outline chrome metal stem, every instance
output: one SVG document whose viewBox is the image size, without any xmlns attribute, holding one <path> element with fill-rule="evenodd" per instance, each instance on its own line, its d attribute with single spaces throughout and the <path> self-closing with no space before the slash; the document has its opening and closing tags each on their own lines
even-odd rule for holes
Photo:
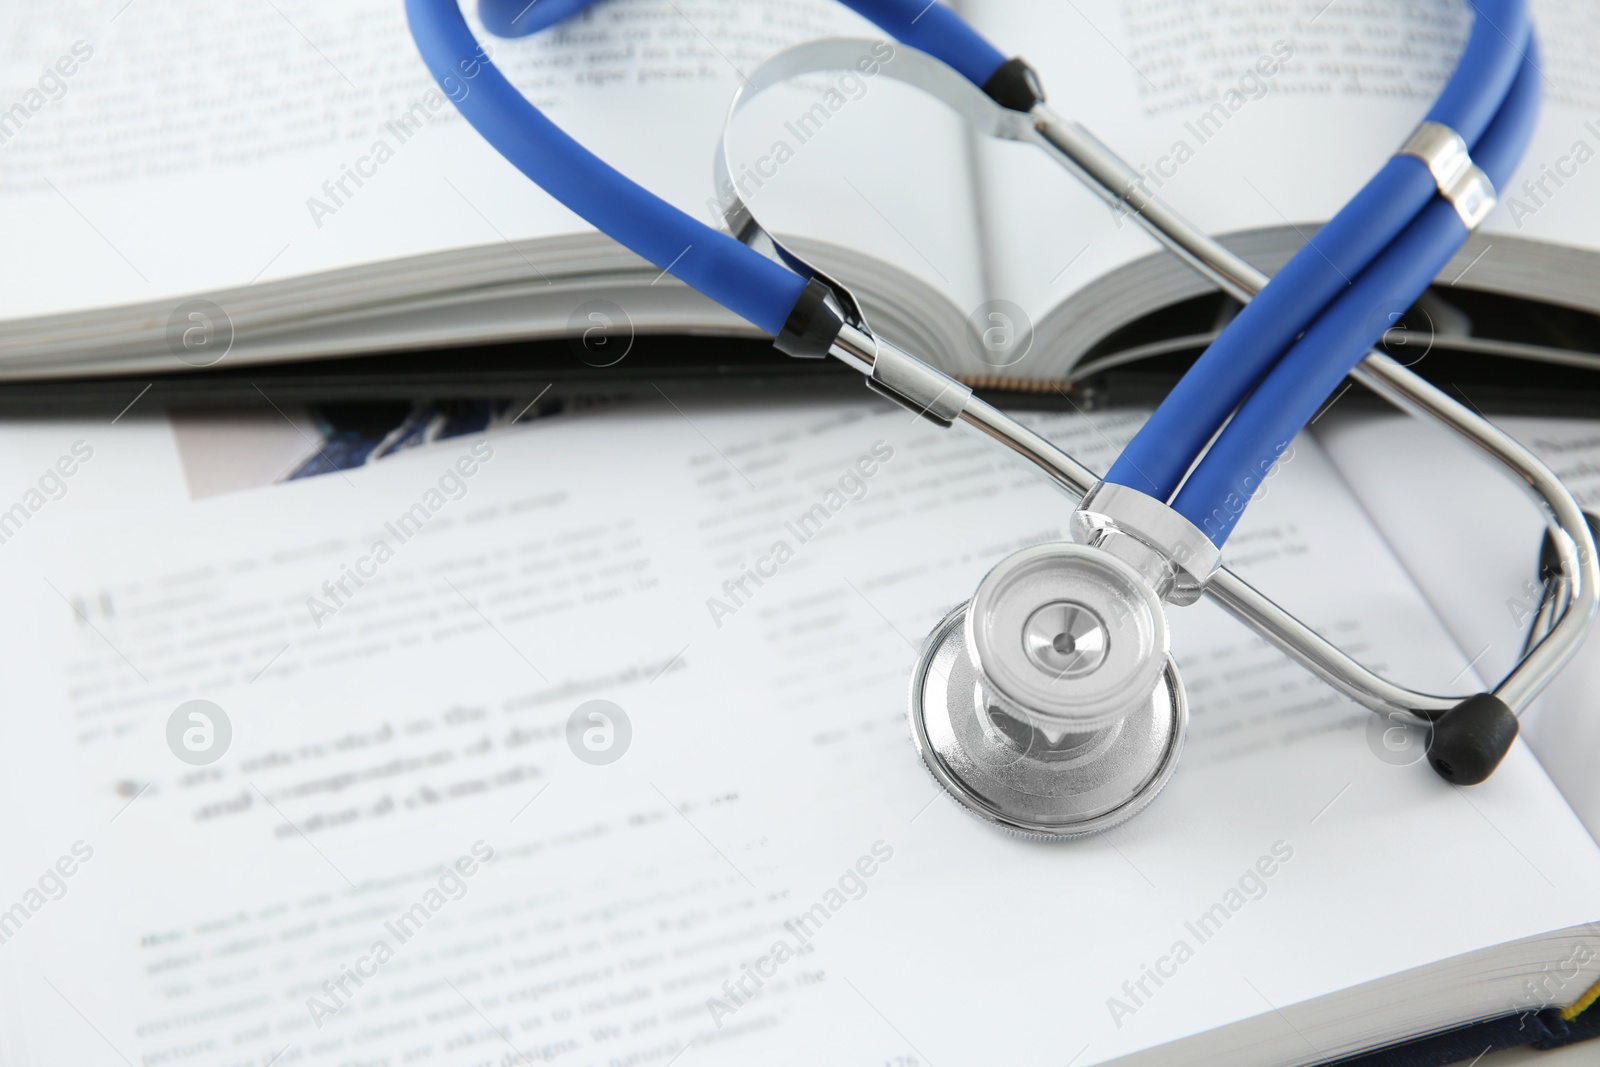
<svg viewBox="0 0 1600 1067">
<path fill-rule="evenodd" d="M 1441 696 L 1423 693 L 1392 682 L 1366 668 L 1227 568 L 1222 568 L 1206 587 L 1208 596 L 1274 646 L 1325 681 L 1337 691 L 1373 711 L 1413 725 L 1426 725 L 1470 695 Z"/>
<path fill-rule="evenodd" d="M 1006 448 L 1041 470 L 1071 496 L 1081 499 L 1099 479 L 1093 472 L 1061 449 L 978 397 L 972 396 L 959 416 L 963 424 Z"/>
<path fill-rule="evenodd" d="M 871 377 L 880 341 L 863 327 L 847 323 L 833 342 L 829 354 L 865 376 Z"/>
</svg>

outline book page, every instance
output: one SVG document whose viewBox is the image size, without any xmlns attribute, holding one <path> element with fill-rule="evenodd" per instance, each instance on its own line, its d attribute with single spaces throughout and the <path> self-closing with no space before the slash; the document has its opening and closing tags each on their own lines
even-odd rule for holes
<svg viewBox="0 0 1600 1067">
<path fill-rule="evenodd" d="M 906 682 L 922 636 L 1006 552 L 1061 535 L 1072 504 L 984 441 L 937 429 L 883 404 L 813 405 L 797 402 L 755 409 L 668 403 L 463 439 L 353 472 L 214 498 L 2 554 L 11 699 L 0 786 L 15 818 L 0 862 L 1 1008 L 8 1063 L 129 1062 L 733 1064 L 1096 1063 L 1439 958 L 1594 918 L 1600 854 L 1525 749 L 1470 795 L 1374 746 L 1371 719 L 1206 604 L 1173 612 L 1173 647 L 1193 705 L 1187 752 L 1165 794 L 1125 828 L 1053 847 L 1002 835 L 956 808 L 919 765 L 905 726 Z M 1229 554 L 1246 575 L 1360 656 L 1411 683 L 1443 687 L 1468 664 L 1312 441 L 1301 443 L 1242 526 Z M 1028 423 L 1101 468 L 1141 415 L 1029 415 Z M 1385 906 L 1397 884 L 1428 907 Z"/>
<path fill-rule="evenodd" d="M 141 413 L 132 402 L 120 415 L 114 409 L 102 418 L 24 418 L 12 416 L 0 421 L 0 553 L 26 552 L 85 523 L 102 524 L 109 515 L 133 517 L 163 511 L 189 498 L 181 461 L 167 418 L 160 412 Z M 138 400 L 130 388 L 129 401 Z"/>
<path fill-rule="evenodd" d="M 1454 0 L 1402 5 L 1345 5 L 1306 0 L 1280 4 L 1194 7 L 1157 0 L 1098 0 L 1040 6 L 1021 0 L 989 0 L 972 6 L 974 21 L 1008 54 L 1021 54 L 1038 68 L 1054 109 L 1083 124 L 1145 176 L 1146 187 L 1208 234 L 1268 229 L 1287 232 L 1291 249 L 1304 241 L 1378 171 L 1424 116 L 1453 68 L 1470 26 L 1470 9 Z M 1105 206 L 1035 148 L 985 144 L 978 155 L 993 294 L 1016 302 L 1039 319 L 1089 282 L 1160 247 L 1134 221 Z M 1541 124 L 1525 160 L 1479 239 L 1449 277 L 1455 277 L 1488 245 L 1532 239 L 1600 251 L 1600 169 L 1586 166 L 1600 150 L 1600 85 L 1593 68 L 1597 31 L 1589 5 L 1573 0 L 1534 0 L 1547 79 Z M 1530 284 L 1502 252 L 1479 260 L 1469 283 Z"/>
<path fill-rule="evenodd" d="M 371 0 L 333 5 L 291 2 L 244 6 L 189 0 L 155 5 L 74 0 L 47 5 L 6 4 L 0 23 L 7 31 L 0 65 L 0 207 L 12 246 L 32 250 L 0 264 L 7 318 L 153 301 L 457 249 L 481 248 L 593 231 L 502 160 L 463 120 L 423 67 L 398 2 Z M 733 91 L 759 60 L 798 41 L 844 33 L 881 38 L 868 23 L 828 0 L 770 0 L 741 4 L 611 0 L 552 32 L 514 41 L 479 35 L 495 62 L 536 104 L 595 153 L 682 209 L 711 224 L 712 157 Z M 803 146 L 778 123 L 764 133 L 754 168 L 782 137 L 795 141 L 796 170 L 827 164 L 832 181 L 823 198 L 794 178 L 769 193 L 794 201 L 799 232 L 846 247 L 873 240 L 888 261 L 958 292 L 975 288 L 979 268 L 962 132 L 955 119 L 938 115 L 908 131 L 884 117 L 867 132 L 852 112 L 885 113 L 894 92 L 857 78 L 817 88 L 844 101 L 807 125 Z M 903 151 L 948 175 L 941 182 L 908 182 L 883 174 L 883 160 Z M 595 271 L 593 250 L 580 258 L 569 248 L 568 272 Z M 465 73 L 450 92 L 469 95 L 473 77 Z"/>
<path fill-rule="evenodd" d="M 1544 599 L 1537 567 L 1545 526 L 1541 513 L 1516 484 L 1443 431 L 1405 416 L 1371 414 L 1327 418 L 1317 434 L 1355 492 L 1459 641 L 1477 661 L 1477 675 L 1492 684 L 1516 663 L 1531 624 L 1530 614 Z M 1593 695 L 1600 686 L 1600 644 L 1592 635 L 1572 662 L 1522 718 L 1522 735 L 1590 830 L 1600 839 L 1600 777 L 1594 772 L 1600 753 L 1600 719 L 1594 712 Z M 1600 422 L 1583 420 L 1512 417 L 1493 420 L 1529 447 L 1559 476 L 1586 510 L 1600 513 Z"/>
</svg>

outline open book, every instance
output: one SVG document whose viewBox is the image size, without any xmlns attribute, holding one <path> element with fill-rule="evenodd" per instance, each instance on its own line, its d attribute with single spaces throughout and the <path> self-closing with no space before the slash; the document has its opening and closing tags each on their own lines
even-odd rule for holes
<svg viewBox="0 0 1600 1067">
<path fill-rule="evenodd" d="M 1544 770 L 1594 733 L 1564 735 L 1551 708 L 1485 786 L 1454 789 L 1416 763 L 1421 754 L 1207 603 L 1172 611 L 1173 646 L 1194 712 L 1182 765 L 1162 796 L 1136 820 L 1094 839 L 1050 845 L 1000 835 L 944 798 L 913 752 L 904 715 L 909 670 L 922 636 L 1006 552 L 1063 534 L 1070 503 L 996 449 L 869 399 L 847 406 L 794 400 L 753 410 L 702 403 L 597 412 L 443 442 L 359 470 L 190 502 L 170 434 L 161 422 L 0 427 L 0 480 L 49 498 L 2 546 L 8 707 L 0 753 L 0 802 L 11 815 L 0 863 L 0 1057 L 8 1063 L 195 1063 L 962 1064 L 1157 1063 L 1299 1066 L 1482 1019 L 1578 1004 L 1600 969 L 1600 803 Z M 1229 563 L 1366 662 L 1418 687 L 1472 691 L 1478 651 L 1378 513 L 1381 493 L 1442 480 L 1385 467 L 1381 483 L 1361 473 L 1363 433 L 1300 438 L 1229 545 Z M 1103 468 L 1142 415 L 1029 415 L 1030 426 Z M 1471 609 L 1516 641 L 1492 580 Z M 1535 564 L 1534 537 L 1506 548 L 1507 573 Z"/>
<path fill-rule="evenodd" d="M 644 333 L 751 333 L 749 327 L 600 236 L 515 172 L 474 134 L 422 68 L 395 0 L 247 5 L 181 0 L 116 9 L 85 3 L 6 5 L 8 109 L 0 106 L 0 210 L 13 254 L 0 263 L 0 377 L 164 370 L 559 335 L 604 325 Z M 775 93 L 739 124 L 734 172 L 751 205 L 798 249 L 857 289 L 878 329 L 955 374 L 1058 380 L 1096 343 L 1137 318 L 1209 287 L 1031 147 L 976 142 L 955 118 L 903 85 L 850 73 Z M 1085 124 L 1145 174 L 1152 189 L 1265 269 L 1275 269 L 1376 170 L 1422 116 L 1467 34 L 1466 4 L 1331 5 L 1315 0 L 1183 14 L 1148 0 L 960 0 L 958 7 L 1001 48 L 1036 63 L 1059 111 Z M 714 223 L 710 163 L 729 98 L 743 71 L 785 46 L 828 34 L 876 35 L 869 25 L 830 0 L 681 3 L 611 0 L 569 26 L 534 39 L 488 42 L 496 63 L 555 119 L 610 162 L 684 209 Z M 1538 0 L 1549 101 L 1525 168 L 1444 280 L 1600 312 L 1600 200 L 1583 187 L 1600 141 L 1593 19 L 1582 0 Z"/>
</svg>

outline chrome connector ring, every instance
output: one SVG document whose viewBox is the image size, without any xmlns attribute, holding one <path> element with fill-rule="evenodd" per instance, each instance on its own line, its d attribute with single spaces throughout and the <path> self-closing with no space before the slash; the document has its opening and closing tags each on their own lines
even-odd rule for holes
<svg viewBox="0 0 1600 1067">
<path fill-rule="evenodd" d="M 1416 157 L 1428 166 L 1441 195 L 1453 205 L 1469 231 L 1475 230 L 1493 210 L 1497 202 L 1497 193 L 1489 177 L 1473 161 L 1464 139 L 1452 128 L 1436 122 L 1421 123 L 1396 154 Z"/>
</svg>

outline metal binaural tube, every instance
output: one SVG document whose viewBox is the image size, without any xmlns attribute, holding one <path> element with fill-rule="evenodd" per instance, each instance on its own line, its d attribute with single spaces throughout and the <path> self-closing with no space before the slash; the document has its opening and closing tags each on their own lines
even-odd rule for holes
<svg viewBox="0 0 1600 1067">
<path fill-rule="evenodd" d="M 1147 191 L 1140 176 L 1133 168 L 1080 124 L 1065 119 L 1041 102 L 1031 110 L 1035 140 L 1053 158 L 1114 208 L 1127 210 L 1157 240 L 1235 299 L 1245 303 L 1261 291 L 1270 278 L 1199 230 Z"/>
<path fill-rule="evenodd" d="M 1385 355 L 1370 354 L 1351 376 L 1399 408 L 1442 424 L 1504 467 L 1545 513 L 1566 585 L 1564 610 L 1549 631 L 1493 690 L 1493 694 L 1520 715 L 1577 651 L 1600 602 L 1600 563 L 1596 563 L 1594 539 L 1580 506 L 1555 474 L 1526 448 L 1485 419 L 1462 406 Z"/>
<path fill-rule="evenodd" d="M 1371 352 L 1350 376 L 1404 412 L 1438 422 L 1494 461 L 1520 484 L 1545 514 L 1564 572 L 1572 577 L 1566 609 L 1545 635 L 1492 691 L 1519 715 L 1578 651 L 1599 604 L 1600 571 L 1593 538 L 1576 501 L 1553 474 L 1529 449 L 1382 353 Z M 1268 277 L 1148 193 L 1136 171 L 1091 134 L 1040 103 L 1032 111 L 1037 141 L 1050 155 L 1109 202 L 1126 208 L 1148 231 L 1192 267 L 1234 297 L 1246 302 L 1266 287 Z M 1229 572 L 1222 571 L 1217 599 L 1230 611 L 1342 691 L 1360 697 L 1351 687 L 1371 688 L 1366 705 L 1377 710 L 1392 710 L 1396 699 L 1411 700 L 1414 711 L 1440 710 L 1447 699 L 1416 693 L 1377 678 L 1328 643 L 1307 639 L 1308 630 Z M 1272 636 L 1274 626 L 1295 623 L 1279 639 Z"/>
<path fill-rule="evenodd" d="M 1034 143 L 1106 200 L 1123 208 L 1185 262 L 1234 297 L 1246 302 L 1267 286 L 1268 277 L 1148 193 L 1137 172 L 1089 132 L 1040 104 L 1026 114 L 1005 109 L 933 59 L 907 49 L 881 69 L 886 76 L 907 82 L 945 101 L 983 134 Z M 1494 426 L 1384 356 L 1372 352 L 1351 375 L 1405 411 L 1439 421 L 1505 468 L 1539 503 L 1550 522 L 1563 571 L 1573 576 L 1569 607 L 1496 690 L 1496 695 L 1519 713 L 1577 651 L 1594 613 L 1600 580 L 1592 537 L 1569 493 L 1537 458 Z M 841 287 L 834 287 L 846 297 L 844 324 L 829 353 L 875 381 L 877 387 L 942 424 L 962 423 L 1040 469 L 1067 494 L 1080 499 L 1099 481 L 1097 474 L 944 374 L 912 367 L 913 359 L 872 334 Z M 1380 714 L 1413 713 L 1414 722 L 1426 722 L 1465 698 L 1423 694 L 1380 678 L 1224 567 L 1215 574 L 1208 589 L 1225 609 L 1343 693 Z M 867 42 L 815 42 L 789 50 L 752 73 L 751 89 L 738 95 L 732 110 L 765 87 L 807 71 L 848 69 Z M 739 236 L 789 264 L 799 260 L 767 235 L 737 198 L 724 214 L 739 221 Z M 720 175 L 728 172 L 726 158 L 719 156 Z"/>
</svg>

